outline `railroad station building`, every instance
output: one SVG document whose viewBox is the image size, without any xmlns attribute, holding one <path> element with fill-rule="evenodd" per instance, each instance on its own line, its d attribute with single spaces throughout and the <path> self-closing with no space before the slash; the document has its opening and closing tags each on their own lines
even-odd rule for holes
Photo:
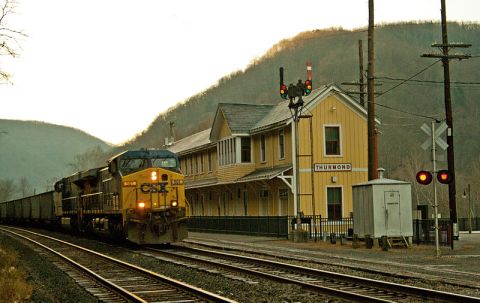
<svg viewBox="0 0 480 303">
<path fill-rule="evenodd" d="M 337 220 L 349 216 L 352 211 L 352 185 L 368 181 L 367 158 L 367 111 L 335 85 L 329 85 L 315 90 L 308 96 L 304 97 L 305 104 L 299 124 L 299 154 L 295 154 L 294 124 L 288 105 L 288 101 L 282 101 L 275 105 L 260 105 L 233 103 L 219 103 L 212 127 L 175 142 L 169 149 L 179 155 L 182 171 L 185 175 L 186 195 L 190 206 L 189 215 L 194 216 L 277 216 L 296 215 L 298 206 L 305 215 L 319 215 L 330 220 Z M 296 203 L 295 175 L 298 168 L 300 185 L 299 204 Z M 296 156 L 299 156 L 299 168 L 296 167 Z"/>
</svg>

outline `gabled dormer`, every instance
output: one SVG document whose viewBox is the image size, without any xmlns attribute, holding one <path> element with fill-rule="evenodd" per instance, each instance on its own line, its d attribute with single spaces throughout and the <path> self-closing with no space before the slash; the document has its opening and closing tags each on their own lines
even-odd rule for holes
<svg viewBox="0 0 480 303">
<path fill-rule="evenodd" d="M 232 103 L 219 103 L 211 130 L 210 137 L 211 142 L 216 142 L 217 148 L 217 161 L 219 166 L 225 166 L 234 164 L 251 163 L 252 159 L 251 142 L 249 131 L 259 121 L 275 106 L 271 105 L 260 105 Z"/>
</svg>

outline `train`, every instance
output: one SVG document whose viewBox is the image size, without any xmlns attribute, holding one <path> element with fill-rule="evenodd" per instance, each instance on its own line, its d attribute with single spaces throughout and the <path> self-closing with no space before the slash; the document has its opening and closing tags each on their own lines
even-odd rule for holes
<svg viewBox="0 0 480 303">
<path fill-rule="evenodd" d="M 79 172 L 61 179 L 54 184 L 53 190 L 31 196 L 9 201 L 0 202 L 0 223 L 34 223 L 59 227 L 81 234 L 86 233 L 103 233 L 114 239 L 124 239 L 137 244 L 167 244 L 181 241 L 187 237 L 188 203 L 185 196 L 184 176 L 181 172 L 179 160 L 176 154 L 164 149 L 143 149 L 125 151 L 109 159 L 106 166 Z"/>
</svg>

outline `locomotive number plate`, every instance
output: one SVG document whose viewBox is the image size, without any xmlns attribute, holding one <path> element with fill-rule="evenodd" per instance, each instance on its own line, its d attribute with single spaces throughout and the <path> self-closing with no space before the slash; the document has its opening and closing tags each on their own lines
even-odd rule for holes
<svg viewBox="0 0 480 303">
<path fill-rule="evenodd" d="M 137 182 L 135 181 L 124 181 L 123 183 L 123 187 L 135 187 L 137 186 Z"/>
<path fill-rule="evenodd" d="M 184 184 L 184 180 L 180 179 L 175 179 L 173 180 L 172 181 L 172 185 L 182 185 Z"/>
</svg>

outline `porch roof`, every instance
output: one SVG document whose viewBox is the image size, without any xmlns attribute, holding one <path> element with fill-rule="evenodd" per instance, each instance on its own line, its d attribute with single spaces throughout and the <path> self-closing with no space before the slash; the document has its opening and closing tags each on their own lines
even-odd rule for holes
<svg viewBox="0 0 480 303">
<path fill-rule="evenodd" d="M 270 180 L 278 176 L 291 169 L 292 169 L 292 164 L 287 164 L 289 165 L 275 166 L 277 167 L 261 168 L 256 170 L 236 180 L 237 183 L 244 182 L 248 182 L 260 180 Z"/>
<path fill-rule="evenodd" d="M 210 186 L 219 185 L 219 184 L 216 177 L 212 177 L 212 178 L 203 179 L 195 180 L 185 180 L 185 188 L 188 189 L 192 189 L 206 187 Z"/>
</svg>

